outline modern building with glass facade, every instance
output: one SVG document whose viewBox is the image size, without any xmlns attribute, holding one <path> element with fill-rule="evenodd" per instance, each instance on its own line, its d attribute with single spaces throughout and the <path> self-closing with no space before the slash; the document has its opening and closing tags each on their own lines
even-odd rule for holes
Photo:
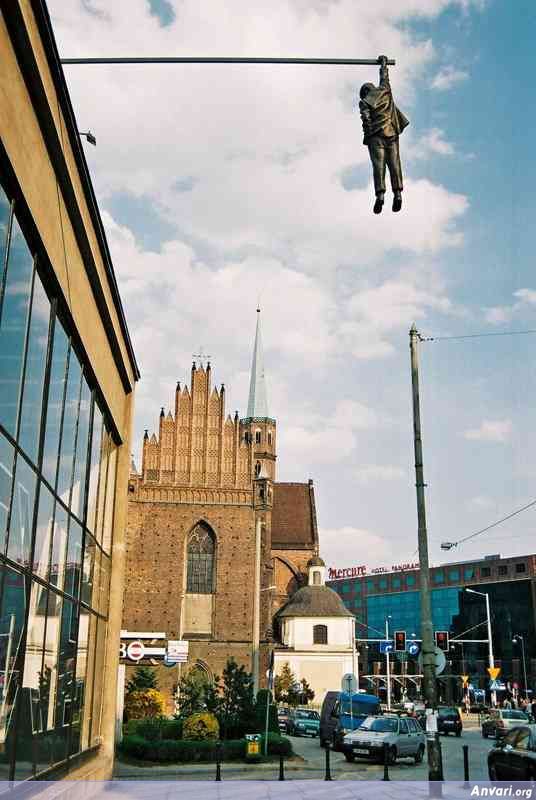
<svg viewBox="0 0 536 800">
<path fill-rule="evenodd" d="M 116 686 L 124 568 L 123 560 L 133 391 L 138 374 L 104 233 L 45 4 L 39 0 L 13 0 L 0 6 L 0 424 L 0 780 L 42 778 L 109 778 L 113 762 Z"/>
<path fill-rule="evenodd" d="M 523 693 L 525 670 L 529 688 L 536 690 L 536 555 L 502 558 L 498 555 L 468 562 L 447 564 L 430 568 L 433 627 L 435 631 L 448 631 L 450 639 L 446 670 L 440 681 L 445 694 L 456 697 L 461 691 L 460 675 L 468 675 L 474 688 L 488 688 L 488 645 L 487 638 L 485 593 L 489 595 L 491 613 L 492 639 L 495 664 L 501 668 L 501 681 L 518 686 Z M 344 577 L 328 583 L 341 597 L 347 607 L 356 616 L 356 634 L 360 656 L 360 673 L 363 687 L 370 686 L 374 679 L 362 677 L 384 674 L 386 658 L 379 653 L 379 643 L 365 640 L 384 639 L 387 620 L 390 636 L 396 631 L 405 631 L 407 641 L 420 639 L 420 576 L 418 568 L 387 571 L 382 570 L 352 578 Z M 410 675 L 420 673 L 418 661 L 406 652 L 401 656 L 395 653 L 392 657 L 395 675 Z M 471 588 L 482 594 L 467 593 L 466 588 Z M 403 682 L 397 680 L 396 685 L 401 688 Z M 352 570 L 336 571 L 351 574 Z"/>
</svg>

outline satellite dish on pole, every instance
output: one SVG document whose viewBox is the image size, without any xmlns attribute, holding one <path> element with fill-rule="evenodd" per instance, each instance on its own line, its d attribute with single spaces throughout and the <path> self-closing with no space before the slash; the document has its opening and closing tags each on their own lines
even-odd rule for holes
<svg viewBox="0 0 536 800">
<path fill-rule="evenodd" d="M 341 688 L 343 692 L 352 693 L 356 692 L 357 688 L 357 681 L 356 676 L 352 673 L 346 673 L 341 680 Z"/>
</svg>

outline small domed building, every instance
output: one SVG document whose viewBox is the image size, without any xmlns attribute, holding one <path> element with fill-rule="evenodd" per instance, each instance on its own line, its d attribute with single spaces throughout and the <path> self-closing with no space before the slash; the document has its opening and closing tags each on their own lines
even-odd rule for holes
<svg viewBox="0 0 536 800">
<path fill-rule="evenodd" d="M 274 617 L 279 634 L 280 644 L 276 646 L 274 653 L 274 674 L 279 674 L 284 664 L 288 664 L 299 682 L 304 677 L 315 693 L 314 705 L 321 703 L 327 691 L 340 689 L 342 676 L 356 670 L 355 641 L 355 621 L 337 593 L 325 585 L 326 566 L 320 556 L 314 556 L 307 562 L 308 576 L 308 585 L 301 587 L 279 610 Z"/>
</svg>

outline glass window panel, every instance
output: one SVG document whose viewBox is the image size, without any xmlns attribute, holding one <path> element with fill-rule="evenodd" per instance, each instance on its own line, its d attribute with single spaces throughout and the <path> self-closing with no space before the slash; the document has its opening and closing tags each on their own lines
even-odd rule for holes
<svg viewBox="0 0 536 800">
<path fill-rule="evenodd" d="M 84 556 L 82 577 L 81 600 L 88 605 L 93 605 L 96 599 L 94 595 L 94 590 L 93 588 L 96 547 L 93 537 L 88 533 L 86 537 L 84 549 Z M 99 583 L 97 582 L 96 591 L 98 592 Z M 98 570 L 100 565 L 96 566 Z"/>
<path fill-rule="evenodd" d="M 73 476 L 77 424 L 82 374 L 80 364 L 74 351 L 71 347 L 69 355 L 69 365 L 62 426 L 59 469 L 58 474 L 57 494 L 65 504 L 69 506 L 70 492 Z"/>
<path fill-rule="evenodd" d="M 82 388 L 80 402 L 74 474 L 71 504 L 71 511 L 80 519 L 82 519 L 84 506 L 86 474 L 87 468 L 89 427 L 91 400 L 91 393 L 87 384 L 84 378 L 82 378 Z"/>
<path fill-rule="evenodd" d="M 55 728 L 59 728 L 70 725 L 72 717 L 72 707 L 74 690 L 75 674 L 74 670 L 77 644 L 78 611 L 77 604 L 64 598 L 62 612 L 58 667 L 58 684 L 56 694 Z"/>
<path fill-rule="evenodd" d="M 113 522 L 115 499 L 115 492 L 116 470 L 117 448 L 113 443 L 110 436 L 110 448 L 108 470 L 103 532 L 102 542 L 102 546 L 105 552 L 109 553 L 111 549 L 113 533 Z"/>
<path fill-rule="evenodd" d="M 50 583 L 60 589 L 63 589 L 65 570 L 66 549 L 67 541 L 68 517 L 66 510 L 57 501 L 56 506 L 54 526 L 50 573 Z"/>
<path fill-rule="evenodd" d="M 100 740 L 102 705 L 104 677 L 105 650 L 106 642 L 106 621 L 98 618 L 97 629 L 97 637 L 94 676 L 94 687 L 92 707 L 91 744 L 98 744 Z"/>
<path fill-rule="evenodd" d="M 81 750 L 82 716 L 85 698 L 87 693 L 86 684 L 86 680 L 88 672 L 88 654 L 90 626 L 90 611 L 81 606 L 80 611 L 78 630 L 78 640 L 76 660 L 75 682 L 71 729 L 71 736 L 70 755 L 75 754 Z"/>
<path fill-rule="evenodd" d="M 25 372 L 18 441 L 20 446 L 34 463 L 37 461 L 41 418 L 43 393 L 48 342 L 50 315 L 50 303 L 40 279 L 36 273 L 34 283 Z"/>
<path fill-rule="evenodd" d="M 39 496 L 39 503 L 35 539 L 33 559 L 33 572 L 43 579 L 48 580 L 48 573 L 50 558 L 50 550 L 52 537 L 54 510 L 54 497 L 43 482 L 41 482 Z"/>
<path fill-rule="evenodd" d="M 20 696 L 22 655 L 21 648 L 26 608 L 26 587 L 23 575 L 5 566 L 2 571 L 4 575 L 0 616 L 0 777 L 6 779 L 8 772 L 8 765 L 12 757 L 15 732 L 15 721 L 17 717 L 15 702 Z"/>
<path fill-rule="evenodd" d="M 31 537 L 37 476 L 24 459 L 19 455 L 16 462 L 12 507 L 10 518 L 7 555 L 14 561 L 26 567 L 30 566 L 30 559 Z"/>
<path fill-rule="evenodd" d="M 62 597 L 52 590 L 49 591 L 45 608 L 47 616 L 43 668 L 43 678 L 41 696 L 45 729 L 50 732 L 54 727 L 54 711 L 58 680 L 58 666 L 60 641 Z"/>
<path fill-rule="evenodd" d="M 7 527 L 13 479 L 14 448 L 1 433 L 0 435 L 0 552 L 4 554 L 7 535 Z"/>
<path fill-rule="evenodd" d="M 78 599 L 79 588 L 82 557 L 82 539 L 83 533 L 80 524 L 71 516 L 69 528 L 67 556 L 66 565 L 64 591 Z"/>
<path fill-rule="evenodd" d="M 89 741 L 92 713 L 93 689 L 96 644 L 97 634 L 97 618 L 93 613 L 88 614 L 89 626 L 87 652 L 87 664 L 86 677 L 83 698 L 81 748 L 86 749 L 89 745 Z M 81 613 L 80 628 L 82 625 L 82 621 L 87 618 L 81 615 L 88 613 L 81 606 Z"/>
<path fill-rule="evenodd" d="M 110 438 L 107 431 L 103 428 L 103 433 L 101 445 L 99 473 L 99 483 L 97 509 L 95 528 L 95 538 L 100 544 L 102 540 L 102 533 L 104 514 L 106 491 L 107 472 L 108 462 L 108 457 Z"/>
<path fill-rule="evenodd" d="M 15 437 L 23 365 L 25 340 L 30 299 L 33 269 L 33 258 L 21 231 L 17 220 L 14 218 L 9 252 L 5 287 L 1 312 L 0 331 L 0 420 L 10 434 Z"/>
<path fill-rule="evenodd" d="M 30 607 L 28 617 L 28 631 L 26 635 L 26 651 L 24 659 L 24 674 L 22 683 L 23 697 L 23 704 L 22 715 L 31 734 L 42 733 L 45 729 L 45 720 L 43 714 L 43 704 L 41 696 L 41 691 L 43 687 L 43 662 L 47 600 L 47 588 L 33 580 L 30 596 Z M 20 758 L 20 752 L 17 748 L 17 762 Z M 20 721 L 18 733 L 20 739 Z"/>
<path fill-rule="evenodd" d="M 56 318 L 54 328 L 53 346 L 47 403 L 47 412 L 45 428 L 45 441 L 43 454 L 42 471 L 44 476 L 53 487 L 55 487 L 58 458 L 63 401 L 67 376 L 67 361 L 69 342 L 61 323 Z"/>
<path fill-rule="evenodd" d="M 9 225 L 10 209 L 10 203 L 2 187 L 0 185 L 0 300 L 2 295 L 3 275 L 5 263 L 5 252 L 7 241 L 7 237 Z"/>
<path fill-rule="evenodd" d="M 102 444 L 102 439 L 103 425 L 102 414 L 97 404 L 95 402 L 94 409 L 93 426 L 91 452 L 87 512 L 87 526 L 93 533 L 95 530 L 95 523 L 97 508 L 97 501 L 100 467 L 100 456 Z"/>
</svg>

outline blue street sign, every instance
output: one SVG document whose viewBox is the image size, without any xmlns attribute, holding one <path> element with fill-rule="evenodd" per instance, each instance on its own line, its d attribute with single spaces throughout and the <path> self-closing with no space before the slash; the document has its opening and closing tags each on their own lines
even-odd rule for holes
<svg viewBox="0 0 536 800">
<path fill-rule="evenodd" d="M 419 654 L 420 650 L 420 644 L 416 642 L 410 642 L 408 645 L 407 649 L 409 654 L 413 656 L 415 656 Z"/>
<path fill-rule="evenodd" d="M 393 642 L 389 640 L 385 640 L 387 641 L 381 641 L 380 644 L 380 653 L 386 654 L 392 652 L 394 648 Z"/>
</svg>

